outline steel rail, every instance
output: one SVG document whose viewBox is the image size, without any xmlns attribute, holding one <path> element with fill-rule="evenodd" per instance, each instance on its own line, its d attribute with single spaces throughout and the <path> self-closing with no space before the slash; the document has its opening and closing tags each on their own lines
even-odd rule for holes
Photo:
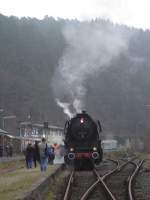
<svg viewBox="0 0 150 200">
<path fill-rule="evenodd" d="M 107 193 L 110 199 L 112 200 L 116 200 L 116 198 L 109 189 L 105 182 L 105 179 L 112 175 L 113 174 L 118 171 L 120 171 L 134 159 L 136 158 L 133 158 L 131 159 L 125 163 L 124 163 L 121 165 L 119 165 L 119 161 L 117 161 L 109 159 L 111 161 L 117 164 L 117 167 L 103 175 L 104 176 L 99 176 L 99 174 L 95 171 L 97 170 L 94 170 L 94 174 L 95 172 L 97 177 L 98 177 L 98 180 L 92 184 L 89 188 L 84 194 L 81 198 L 80 200 L 86 200 L 92 191 L 97 185 L 98 183 L 102 184 L 102 185 Z"/>
<path fill-rule="evenodd" d="M 86 200 L 90 194 L 99 183 L 101 184 L 107 193 L 110 199 L 112 200 L 116 200 L 116 199 L 109 189 L 104 181 L 104 179 L 108 176 L 112 174 L 116 171 L 117 171 L 119 166 L 119 162 L 114 160 L 109 160 L 117 164 L 117 167 L 114 169 L 105 174 L 106 175 L 100 176 L 96 170 L 93 170 L 93 171 L 96 175 L 98 178 L 98 180 L 92 184 L 89 188 L 80 199 L 81 200 Z"/>
<path fill-rule="evenodd" d="M 90 187 L 84 194 L 80 199 L 81 200 L 86 200 L 95 187 L 100 183 L 103 187 L 107 193 L 107 195 L 108 195 L 110 200 L 116 200 L 116 199 L 107 186 L 102 178 L 102 176 L 101 178 L 95 169 L 94 172 L 98 178 L 98 180 L 90 186 Z"/>
<path fill-rule="evenodd" d="M 111 160 L 109 160 L 115 163 L 117 165 L 116 168 L 113 169 L 108 172 L 101 177 L 102 179 L 103 180 L 104 180 L 109 176 L 116 172 L 117 170 L 118 172 L 119 166 L 119 161 Z"/>
<path fill-rule="evenodd" d="M 101 183 L 107 193 L 107 194 L 111 200 L 116 200 L 115 196 L 114 196 L 104 181 L 105 178 L 103 178 L 107 176 L 105 175 L 106 176 L 100 177 L 97 171 L 95 171 L 96 176 L 97 174 L 98 180 L 100 180 Z M 106 175 L 108 176 L 109 176 L 114 173 L 117 169 L 117 166 L 116 169 L 113 170 Z"/>
<path fill-rule="evenodd" d="M 73 184 L 74 172 L 75 174 L 74 169 L 71 173 L 67 186 L 65 193 L 64 198 L 63 200 L 68 200 L 70 190 L 71 186 L 72 182 Z"/>
<path fill-rule="evenodd" d="M 128 161 L 120 165 L 119 166 L 119 161 L 117 161 L 118 163 L 116 168 L 105 174 L 102 178 L 104 180 L 114 173 L 118 171 L 120 171 L 125 167 L 127 167 L 125 166 L 132 162 L 133 158 Z"/>
<path fill-rule="evenodd" d="M 145 160 L 144 158 L 142 161 L 141 160 L 139 164 L 135 164 L 134 162 L 135 166 L 135 169 L 131 176 L 130 177 L 128 184 L 128 194 L 129 200 L 134 200 L 133 187 L 133 182 L 140 169 L 143 164 Z"/>
</svg>

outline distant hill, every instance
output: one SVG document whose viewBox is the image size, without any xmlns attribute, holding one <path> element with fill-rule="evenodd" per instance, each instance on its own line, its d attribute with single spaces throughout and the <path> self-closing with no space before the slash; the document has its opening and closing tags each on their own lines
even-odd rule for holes
<svg viewBox="0 0 150 200">
<path fill-rule="evenodd" d="M 61 19 L 56 20 L 52 18 L 47 17 L 42 20 L 31 18 L 27 18 L 7 17 L 0 14 L 0 108 L 4 108 L 6 114 L 12 114 L 16 115 L 18 121 L 26 121 L 28 115 L 31 114 L 32 120 L 35 122 L 49 121 L 51 124 L 63 126 L 66 118 L 61 109 L 56 104 L 51 86 L 51 81 L 55 70 L 58 65 L 60 59 L 68 45 L 62 33 L 63 27 L 67 24 L 81 24 L 89 23 L 92 30 L 92 24 L 95 23 L 103 28 L 104 26 L 113 27 L 114 31 L 119 29 L 124 35 L 128 34 L 132 35 L 127 51 L 121 54 L 117 59 L 112 62 L 110 67 L 93 77 L 91 77 L 87 84 L 88 97 L 86 99 L 86 107 L 90 114 L 101 120 L 104 131 L 110 134 L 135 134 L 148 133 L 149 129 L 150 111 L 147 105 L 150 104 L 150 80 L 149 76 L 150 72 L 150 32 L 119 25 L 115 25 L 109 22 L 100 19 L 90 22 L 79 22 L 75 20 L 70 21 Z"/>
</svg>

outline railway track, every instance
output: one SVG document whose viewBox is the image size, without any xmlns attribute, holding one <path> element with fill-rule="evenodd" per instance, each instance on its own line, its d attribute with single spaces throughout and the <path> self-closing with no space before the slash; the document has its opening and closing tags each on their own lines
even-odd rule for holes
<svg viewBox="0 0 150 200">
<path fill-rule="evenodd" d="M 106 163 L 103 163 L 101 167 L 93 170 L 93 171 L 76 172 L 74 171 L 72 172 L 68 183 L 69 183 L 64 197 L 64 200 L 87 200 L 89 199 L 96 200 L 100 199 L 105 200 L 134 200 L 133 187 L 134 179 L 136 176 L 138 172 L 144 161 L 139 162 L 141 163 L 136 163 L 132 161 L 132 159 L 124 163 L 120 163 L 119 161 L 115 161 L 111 160 L 106 162 L 111 162 L 111 164 L 109 164 L 106 168 Z"/>
<path fill-rule="evenodd" d="M 124 200 L 128 199 L 128 183 L 130 175 L 132 175 L 134 171 L 135 167 L 135 165 L 131 162 L 126 162 L 126 163 L 120 166 L 115 172 L 115 173 L 110 176 L 107 176 L 105 179 L 105 181 L 107 185 L 114 195 L 116 200 Z"/>
<path fill-rule="evenodd" d="M 77 200 L 87 198 L 88 195 L 90 195 L 91 191 L 98 185 L 100 176 L 98 173 L 95 172 L 100 171 L 102 176 L 103 173 L 103 177 L 109 170 L 109 172 L 113 170 L 114 168 L 114 166 L 118 165 L 118 162 L 116 161 L 107 161 L 107 162 L 103 162 L 102 166 L 101 166 L 93 171 L 81 171 L 77 172 L 73 171 L 72 172 L 69 179 L 68 184 L 64 198 L 64 200 Z M 105 195 L 103 191 L 103 189 L 100 193 L 102 199 L 102 194 L 103 196 L 103 200 Z M 110 164 L 108 164 L 108 162 L 112 163 Z"/>
</svg>

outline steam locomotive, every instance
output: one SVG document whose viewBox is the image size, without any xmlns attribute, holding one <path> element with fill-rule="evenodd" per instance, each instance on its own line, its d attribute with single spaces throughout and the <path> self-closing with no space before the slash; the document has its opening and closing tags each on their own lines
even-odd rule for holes
<svg viewBox="0 0 150 200">
<path fill-rule="evenodd" d="M 77 115 L 68 121 L 66 122 L 64 130 L 65 137 L 64 141 L 65 145 L 65 150 L 66 150 L 64 158 L 65 162 L 67 165 L 71 165 L 76 169 L 80 170 L 81 169 L 86 169 L 88 170 L 93 168 L 95 164 L 99 164 L 102 161 L 103 153 L 101 145 L 100 132 L 102 131 L 100 122 L 99 121 L 95 122 L 85 111 L 81 111 L 83 112 L 78 114 Z"/>
</svg>

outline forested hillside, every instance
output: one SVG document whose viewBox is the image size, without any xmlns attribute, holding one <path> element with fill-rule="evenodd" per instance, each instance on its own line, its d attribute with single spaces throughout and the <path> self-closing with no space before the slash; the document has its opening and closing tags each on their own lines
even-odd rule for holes
<svg viewBox="0 0 150 200">
<path fill-rule="evenodd" d="M 149 76 L 150 72 L 150 32 L 113 24 L 107 21 L 97 20 L 90 22 L 79 22 L 76 20 L 68 21 L 70 20 L 57 19 L 46 17 L 42 20 L 31 18 L 23 18 L 19 19 L 15 17 L 7 17 L 0 14 L 0 108 L 4 108 L 6 114 L 12 114 L 16 115 L 18 121 L 26 121 L 29 114 L 34 122 L 42 122 L 48 120 L 50 124 L 63 126 L 66 118 L 61 108 L 57 106 L 51 85 L 54 73 L 58 65 L 60 59 L 68 47 L 68 44 L 63 34 L 63 29 L 66 24 L 80 24 L 80 26 L 87 24 L 92 28 L 94 23 L 102 29 L 110 26 L 114 30 L 122 32 L 124 36 L 130 35 L 129 45 L 126 51 L 119 54 L 117 58 L 112 60 L 109 66 L 104 70 L 90 77 L 86 84 L 87 89 L 85 106 L 86 110 L 96 118 L 100 119 L 104 130 L 110 134 L 130 134 L 136 132 L 137 134 L 148 133 L 149 131 L 150 110 L 148 105 L 150 104 L 150 80 Z M 92 42 L 96 45 L 96 41 Z M 54 81 L 57 85 L 57 80 Z"/>
</svg>

